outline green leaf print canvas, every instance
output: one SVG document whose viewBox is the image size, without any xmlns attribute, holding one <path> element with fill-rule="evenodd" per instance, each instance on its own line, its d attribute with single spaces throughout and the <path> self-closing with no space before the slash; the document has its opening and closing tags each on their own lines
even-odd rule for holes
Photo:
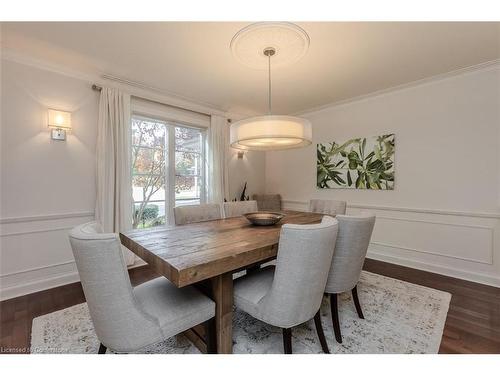
<svg viewBox="0 0 500 375">
<path fill-rule="evenodd" d="M 356 138 L 341 142 L 334 142 L 317 144 L 317 188 L 323 188 L 374 189 L 379 190 L 394 190 L 394 168 L 395 134 L 386 134 L 368 138 Z"/>
</svg>

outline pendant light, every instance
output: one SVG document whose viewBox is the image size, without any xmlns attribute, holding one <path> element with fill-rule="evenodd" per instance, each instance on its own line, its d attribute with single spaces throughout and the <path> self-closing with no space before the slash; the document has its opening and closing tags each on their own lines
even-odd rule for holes
<svg viewBox="0 0 500 375">
<path fill-rule="evenodd" d="M 312 144 L 312 129 L 310 121 L 306 119 L 298 117 L 283 115 L 272 115 L 272 94 L 271 90 L 272 86 L 271 75 L 271 60 L 277 53 L 277 48 L 269 46 L 262 49 L 263 56 L 267 57 L 268 83 L 268 114 L 266 115 L 253 117 L 241 120 L 232 124 L 230 128 L 230 143 L 233 148 L 245 150 L 256 150 L 261 151 L 297 148 L 306 146 Z M 283 30 L 290 31 L 297 33 L 297 28 L 306 35 L 304 31 L 295 25 L 287 23 L 261 23 L 255 24 L 261 36 L 264 28 L 269 27 L 273 29 L 281 28 L 280 32 L 283 33 Z M 248 33 L 248 28 L 241 30 Z M 298 43 L 294 43 L 295 48 Z M 307 37 L 307 46 L 309 41 Z M 232 48 L 234 53 L 233 45 L 232 41 Z M 238 33 L 233 40 L 238 36 Z"/>
</svg>

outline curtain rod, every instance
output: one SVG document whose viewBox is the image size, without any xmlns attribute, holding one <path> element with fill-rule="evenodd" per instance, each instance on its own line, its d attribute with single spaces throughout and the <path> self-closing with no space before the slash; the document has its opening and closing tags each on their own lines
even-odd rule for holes
<svg viewBox="0 0 500 375">
<path fill-rule="evenodd" d="M 92 90 L 100 92 L 102 89 L 102 87 L 95 84 L 93 84 L 91 88 L 92 88 Z M 195 111 L 191 111 L 194 112 L 199 113 L 204 115 L 208 115 L 208 114 L 200 112 Z M 227 119 L 227 121 L 230 125 L 232 121 L 232 119 Z M 184 109 L 184 108 L 173 106 L 170 105 L 169 106 L 177 108 Z M 157 102 L 157 103 L 165 105 L 168 105 L 163 103 Z"/>
</svg>

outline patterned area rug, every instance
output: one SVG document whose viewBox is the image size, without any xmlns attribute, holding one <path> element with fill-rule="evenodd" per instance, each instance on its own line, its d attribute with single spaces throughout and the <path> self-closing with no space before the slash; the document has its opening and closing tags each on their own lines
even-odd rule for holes
<svg viewBox="0 0 500 375">
<path fill-rule="evenodd" d="M 438 353 L 439 347 L 451 297 L 448 293 L 363 271 L 358 288 L 358 293 L 365 317 L 364 321 L 358 318 L 349 293 L 343 293 L 339 299 L 339 312 L 343 343 L 339 344 L 335 341 L 328 299 L 324 299 L 321 310 L 323 326 L 331 353 Z M 31 347 L 32 353 L 97 353 L 99 343 L 95 334 L 86 303 L 45 315 L 33 319 Z M 282 338 L 280 329 L 258 321 L 242 311 L 236 310 L 233 319 L 233 327 L 234 353 L 282 353 Z M 292 344 L 294 353 L 321 353 L 321 349 L 312 320 L 292 330 L 293 337 Z M 139 353 L 200 353 L 182 334 L 144 349 Z"/>
</svg>

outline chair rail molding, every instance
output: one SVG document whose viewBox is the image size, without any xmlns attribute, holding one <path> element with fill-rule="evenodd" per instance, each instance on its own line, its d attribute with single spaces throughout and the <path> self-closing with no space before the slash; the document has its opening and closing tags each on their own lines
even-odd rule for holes
<svg viewBox="0 0 500 375">
<path fill-rule="evenodd" d="M 0 218 L 0 224 L 5 224 L 27 222 L 40 221 L 73 218 L 94 216 L 94 212 L 90 211 L 84 211 L 82 212 L 76 212 L 62 213 L 42 215 L 23 216 L 15 217 Z"/>
<path fill-rule="evenodd" d="M 500 287 L 500 250 L 497 246 L 500 242 L 500 212 L 462 211 L 440 209 L 416 208 L 353 203 L 347 205 L 348 214 L 363 210 L 371 210 L 376 212 L 377 220 L 368 253 L 369 258 L 393 263 L 481 283 Z M 308 210 L 309 201 L 283 199 L 283 209 Z M 421 233 L 417 237 L 414 233 Z"/>
<path fill-rule="evenodd" d="M 470 217 L 487 218 L 500 219 L 500 212 L 461 211 L 450 210 L 440 209 L 418 208 L 414 208 L 390 206 L 374 205 L 367 204 L 347 203 L 347 207 L 350 208 L 369 209 L 387 211 L 410 212 L 436 214 L 442 215 L 461 216 Z M 298 205 L 307 208 L 309 204 L 309 201 L 291 200 L 282 200 L 284 205 Z"/>
</svg>

